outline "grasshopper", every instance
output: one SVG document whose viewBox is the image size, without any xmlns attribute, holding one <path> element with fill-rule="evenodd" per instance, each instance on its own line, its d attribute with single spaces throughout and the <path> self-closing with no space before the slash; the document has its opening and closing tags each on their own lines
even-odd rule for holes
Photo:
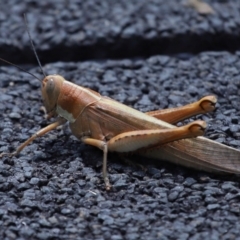
<svg viewBox="0 0 240 240">
<path fill-rule="evenodd" d="M 61 75 L 50 75 L 46 76 L 36 53 L 29 31 L 27 26 L 28 33 L 31 41 L 32 47 L 44 77 L 42 81 L 30 73 L 41 82 L 41 88 L 43 103 L 45 107 L 49 118 L 54 117 L 58 117 L 56 121 L 41 129 L 19 146 L 10 156 L 17 155 L 30 143 L 36 138 L 44 135 L 50 131 L 68 122 L 72 133 L 76 137 L 84 143 L 97 147 L 103 151 L 103 175 L 105 186 L 108 191 L 111 187 L 107 171 L 107 155 L 109 151 L 123 153 L 132 152 L 143 156 L 165 160 L 185 166 L 210 172 L 229 173 L 240 173 L 240 151 L 238 150 L 202 137 L 206 128 L 206 122 L 198 120 L 180 127 L 173 126 L 178 122 L 195 115 L 207 113 L 214 110 L 217 100 L 215 96 L 208 96 L 204 97 L 198 101 L 185 106 L 169 109 L 153 111 L 144 113 L 127 106 L 112 99 L 101 95 L 97 92 L 74 84 L 66 80 Z M 12 64 L 24 71 L 24 69 Z M 10 63 L 3 59 L 0 59 L 5 62 Z M 2 153 L 0 157 L 6 154 Z"/>
<path fill-rule="evenodd" d="M 54 117 L 59 117 L 55 122 L 40 130 L 18 147 L 16 151 L 10 155 L 13 156 L 18 154 L 31 142 L 36 138 L 42 136 L 48 132 L 68 122 L 73 135 L 86 144 L 97 147 L 103 151 L 103 175 L 105 183 L 107 189 L 111 189 L 107 173 L 107 155 L 108 151 L 113 151 L 122 153 L 133 152 L 147 157 L 160 159 L 169 161 L 189 167 L 212 172 L 219 172 L 240 173 L 240 151 L 235 149 L 202 137 L 197 137 L 203 135 L 206 125 L 205 121 L 195 121 L 184 126 L 178 127 L 172 125 L 186 118 L 196 115 L 213 111 L 217 99 L 213 96 L 207 96 L 195 102 L 182 107 L 155 111 L 144 113 L 127 106 L 107 97 L 102 96 L 98 93 L 94 91 L 74 84 L 66 80 L 61 75 L 49 75 L 44 78 L 41 83 L 43 103 L 46 109 L 49 118 Z"/>
</svg>

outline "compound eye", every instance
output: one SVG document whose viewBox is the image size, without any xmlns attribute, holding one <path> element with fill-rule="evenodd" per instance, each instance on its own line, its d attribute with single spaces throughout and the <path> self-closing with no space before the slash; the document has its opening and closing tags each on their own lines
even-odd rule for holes
<svg viewBox="0 0 240 240">
<path fill-rule="evenodd" d="M 54 91 L 55 87 L 55 83 L 53 79 L 54 78 L 50 78 L 50 80 L 49 78 L 46 84 L 46 92 L 48 93 L 52 93 Z"/>
</svg>

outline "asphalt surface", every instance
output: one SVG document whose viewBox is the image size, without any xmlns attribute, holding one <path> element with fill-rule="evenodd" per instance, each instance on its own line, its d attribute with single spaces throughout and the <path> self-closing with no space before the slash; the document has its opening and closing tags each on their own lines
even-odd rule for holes
<svg viewBox="0 0 240 240">
<path fill-rule="evenodd" d="M 214 16 L 203 16 L 175 1 L 168 4 L 158 1 L 126 1 L 116 4 L 109 1 L 87 1 L 76 7 L 73 0 L 69 6 L 63 4 L 28 1 L 17 5 L 15 1 L 9 1 L 5 5 L 1 4 L 0 44 L 1 56 L 18 64 L 22 58 L 21 66 L 42 79 L 41 73 L 35 62 L 24 27 L 21 14 L 27 10 L 29 26 L 41 59 L 45 63 L 43 67 L 47 74 L 58 73 L 74 83 L 91 89 L 144 112 L 164 108 L 183 105 L 197 100 L 206 95 L 214 94 L 218 99 L 216 112 L 192 118 L 205 120 L 208 124 L 205 136 L 209 138 L 240 150 L 239 124 L 240 120 L 239 92 L 240 80 L 239 74 L 240 52 L 215 51 L 214 47 L 207 51 L 209 46 L 215 46 L 214 39 L 218 38 L 218 48 L 226 46 L 225 50 L 229 50 L 228 45 L 237 50 L 236 40 L 239 36 L 237 25 L 240 4 L 233 1 L 212 1 L 211 5 L 216 12 Z M 116 154 L 109 154 L 108 165 L 109 175 L 113 188 L 109 193 L 105 190 L 102 175 L 102 152 L 92 147 L 84 145 L 74 138 L 67 125 L 38 139 L 31 144 L 16 158 L 3 157 L 0 162 L 0 239 L 179 239 L 240 239 L 239 217 L 240 213 L 239 176 L 220 176 L 149 159 L 127 157 L 142 166 L 129 164 Z M 41 100 L 40 83 L 29 75 L 11 66 L 1 66 L 0 74 L 0 152 L 11 152 L 36 131 L 53 121 L 45 120 Z M 189 51 L 181 50 L 185 43 L 173 46 L 174 51 L 168 51 L 167 47 L 153 54 L 154 45 L 146 45 L 147 53 L 140 48 L 134 36 L 138 34 L 143 39 L 146 32 L 134 27 L 147 11 L 150 18 L 164 19 L 173 40 L 178 35 L 177 31 L 183 31 L 184 40 L 187 36 L 192 41 L 189 29 L 198 29 L 197 19 L 206 24 L 204 32 L 198 32 L 198 37 L 211 45 L 204 44 L 196 50 L 190 46 Z M 209 24 L 214 18 L 225 23 L 219 25 L 219 32 L 230 35 L 229 42 L 212 32 Z M 70 26 L 78 27 L 86 34 L 86 21 L 92 29 L 92 35 L 80 41 L 72 41 L 81 30 L 71 30 Z M 118 45 L 126 32 L 130 35 L 124 44 L 129 43 L 128 49 L 121 47 L 113 51 L 104 44 Z M 117 37 L 110 39 L 109 26 L 118 28 L 127 18 L 130 23 L 123 27 Z M 227 32 L 226 23 L 231 21 L 237 24 L 233 32 Z M 97 54 L 91 50 L 98 48 L 101 41 L 105 42 Z M 164 38 L 161 31 L 157 31 L 155 40 Z M 80 57 L 77 52 L 85 48 L 84 56 Z M 109 60 L 112 53 L 117 60 Z M 186 30 L 175 23 L 186 25 Z M 139 51 L 139 55 L 135 54 L 135 46 Z M 70 59 L 75 54 L 71 62 L 62 62 Z M 165 25 L 157 24 L 152 29 Z M 194 51 L 203 51 L 195 56 Z M 60 31 L 64 37 L 58 39 Z M 81 22 L 73 25 L 72 20 Z M 105 21 L 109 22 L 105 25 L 100 23 Z M 101 33 L 101 37 L 92 37 Z M 15 13 L 8 17 L 8 12 Z M 206 32 L 216 37 L 211 38 Z M 169 41 L 169 46 L 175 42 Z M 92 59 L 83 62 L 82 59 Z M 65 56 L 70 50 L 74 51 Z M 157 56 L 146 57 L 150 54 Z M 196 46 L 198 42 L 191 43 Z"/>
<path fill-rule="evenodd" d="M 0 48 L 1 56 L 13 60 L 18 63 L 26 62 L 30 63 L 34 62 L 22 15 L 26 12 L 29 22 L 29 27 L 37 48 L 39 55 L 43 62 L 50 62 L 62 60 L 69 61 L 109 58 L 120 59 L 125 58 L 148 57 L 159 54 L 197 53 L 208 50 L 223 50 L 234 51 L 239 48 L 240 36 L 240 22 L 239 18 L 240 2 L 233 0 L 217 0 L 207 1 L 216 13 L 207 16 L 201 15 L 194 9 L 186 6 L 185 1 L 172 0 L 167 2 L 163 0 L 125 0 L 120 2 L 108 0 L 93 0 L 83 1 L 73 0 L 68 2 L 52 0 L 48 1 L 21 1 L 21 5 L 17 0 L 10 0 L 1 4 L 0 13 Z"/>
</svg>

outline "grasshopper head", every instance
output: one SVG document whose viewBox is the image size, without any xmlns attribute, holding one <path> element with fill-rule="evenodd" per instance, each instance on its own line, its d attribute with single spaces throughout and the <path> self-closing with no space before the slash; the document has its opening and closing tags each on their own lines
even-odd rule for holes
<svg viewBox="0 0 240 240">
<path fill-rule="evenodd" d="M 41 89 L 42 93 L 43 103 L 46 109 L 47 113 L 51 115 L 52 116 L 56 115 L 55 114 L 58 99 L 64 79 L 62 76 L 58 75 L 49 75 L 45 77 L 42 82 L 42 87 Z"/>
</svg>

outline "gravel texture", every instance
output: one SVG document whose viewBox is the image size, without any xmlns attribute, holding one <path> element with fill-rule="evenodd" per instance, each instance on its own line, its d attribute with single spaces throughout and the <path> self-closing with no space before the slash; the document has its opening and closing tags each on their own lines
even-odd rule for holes
<svg viewBox="0 0 240 240">
<path fill-rule="evenodd" d="M 93 147 L 83 145 L 70 135 L 69 129 L 64 127 L 38 139 L 24 150 L 20 156 L 10 159 L 4 156 L 0 165 L 0 235 L 8 239 L 137 239 L 238 239 L 240 228 L 238 223 L 240 212 L 239 193 L 240 189 L 238 176 L 219 176 L 191 170 L 173 165 L 153 162 L 146 159 L 136 159 L 137 163 L 141 161 L 145 170 L 140 167 L 126 164 L 115 154 L 110 154 L 108 165 L 113 191 L 106 192 L 101 175 L 102 153 Z M 58 73 L 77 84 L 91 88 L 103 94 L 143 111 L 147 111 L 170 106 L 178 106 L 198 99 L 207 94 L 215 94 L 219 100 L 216 112 L 201 117 L 210 124 L 206 135 L 210 138 L 240 149 L 239 123 L 240 119 L 239 108 L 239 54 L 219 53 L 208 52 L 186 60 L 182 60 L 165 56 L 157 56 L 144 60 L 132 60 L 107 61 L 103 63 L 90 62 L 76 63 L 56 63 L 45 65 L 44 70 L 48 73 Z M 39 82 L 11 67 L 1 67 L 0 121 L 1 132 L 0 151 L 11 151 L 41 127 L 46 125 L 41 108 Z M 31 68 L 31 72 L 40 76 L 38 68 Z"/>
<path fill-rule="evenodd" d="M 185 52 L 197 53 L 206 50 L 232 50 L 239 49 L 240 17 L 239 19 L 240 1 L 232 0 L 206 0 L 214 10 L 215 14 L 205 16 L 198 14 L 196 10 L 185 6 L 186 0 L 173 0 L 169 1 L 161 0 L 125 0 L 121 1 L 103 0 L 95 0 L 81 1 L 77 0 L 65 1 L 60 0 L 36 1 L 26 1 L 10 0 L 0 4 L 0 51 L 2 57 L 8 58 L 11 51 L 10 57 L 19 63 L 33 61 L 30 47 L 23 20 L 23 13 L 27 13 L 29 21 L 29 27 L 41 58 L 43 62 L 59 61 L 59 59 L 71 61 L 101 58 L 130 58 L 156 55 L 161 54 L 173 54 Z"/>
<path fill-rule="evenodd" d="M 78 1 L 22 1 L 10 0 L 0 4 L 0 56 L 15 63 L 19 63 L 31 72 L 42 78 L 41 72 L 36 65 L 22 17 L 23 12 L 27 13 L 29 27 L 41 60 L 44 64 L 44 70 L 47 74 L 58 73 L 75 83 L 92 89 L 144 112 L 162 108 L 184 105 L 209 94 L 215 94 L 218 98 L 217 110 L 213 113 L 193 118 L 206 120 L 208 124 L 206 137 L 230 146 L 240 149 L 240 89 L 240 52 L 233 51 L 239 47 L 239 18 L 240 2 L 232 0 L 207 1 L 213 8 L 216 14 L 207 16 L 200 15 L 193 9 L 187 8 L 179 1 L 130 0 L 122 1 L 98 0 Z M 3 157 L 0 162 L 0 239 L 12 240 L 35 239 L 95 239 L 99 240 L 144 239 L 240 239 L 240 193 L 239 176 L 220 176 L 192 170 L 160 161 L 155 161 L 138 157 L 126 157 L 135 161 L 135 165 L 129 164 L 116 154 L 109 154 L 108 169 L 113 189 L 109 193 L 105 189 L 102 177 L 102 152 L 92 147 L 84 145 L 74 138 L 66 125 L 38 139 L 31 144 L 16 158 Z M 17 146 L 38 130 L 51 122 L 45 119 L 41 99 L 39 81 L 11 66 L 1 66 L 0 71 L 0 153 L 14 151 Z M 226 50 L 218 53 L 212 50 Z M 85 59 L 93 61 L 78 62 Z M 233 50 L 232 54 L 226 51 Z"/>
</svg>

